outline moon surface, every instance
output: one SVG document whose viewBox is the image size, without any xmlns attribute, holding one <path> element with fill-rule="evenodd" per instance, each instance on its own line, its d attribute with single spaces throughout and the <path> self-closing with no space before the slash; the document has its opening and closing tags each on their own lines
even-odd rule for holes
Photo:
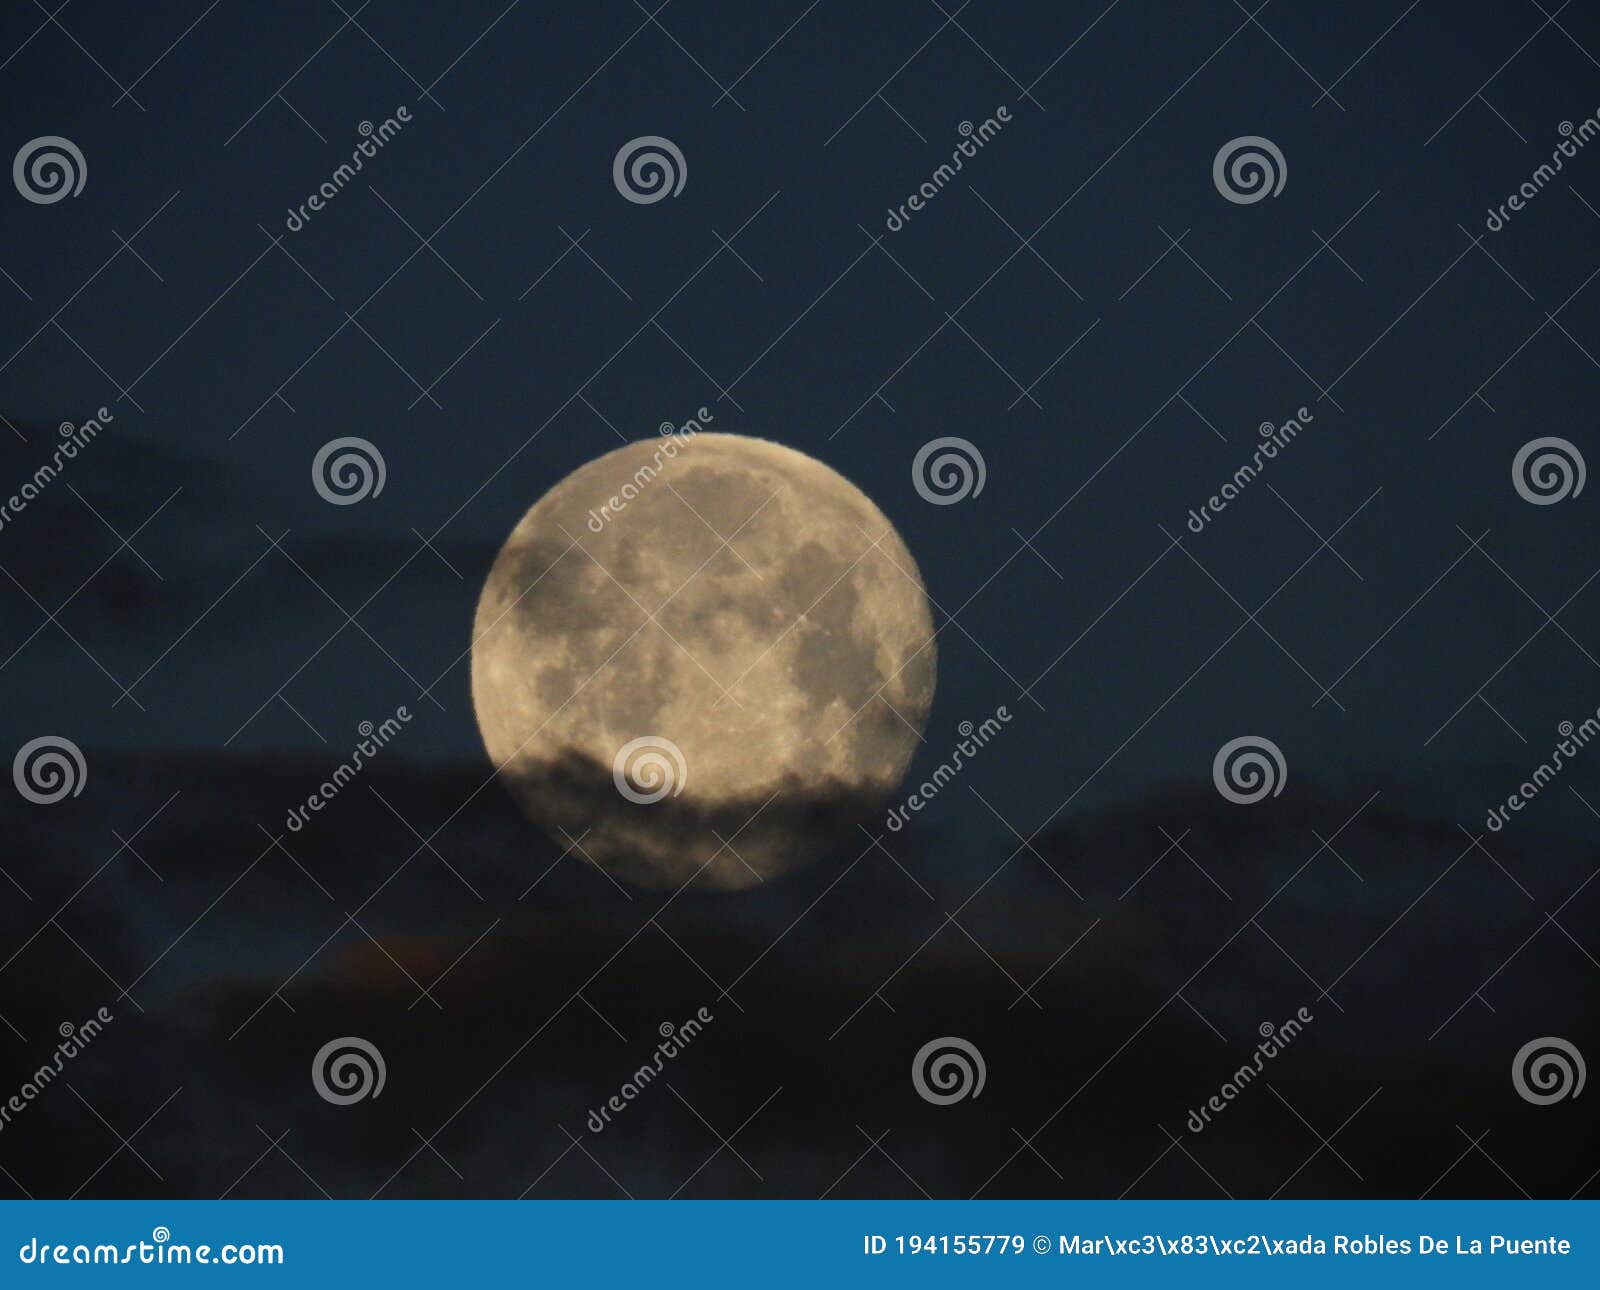
<svg viewBox="0 0 1600 1290">
<path fill-rule="evenodd" d="M 681 431 L 627 445 L 575 470 L 530 508 L 501 549 L 483 588 L 474 623 L 471 688 L 482 741 L 514 798 L 565 850 L 634 885 L 675 889 L 693 879 L 714 890 L 746 889 L 819 858 L 839 845 L 898 787 L 926 723 L 936 680 L 934 633 L 921 573 L 890 521 L 861 491 L 823 463 L 777 443 L 737 435 Z"/>
</svg>

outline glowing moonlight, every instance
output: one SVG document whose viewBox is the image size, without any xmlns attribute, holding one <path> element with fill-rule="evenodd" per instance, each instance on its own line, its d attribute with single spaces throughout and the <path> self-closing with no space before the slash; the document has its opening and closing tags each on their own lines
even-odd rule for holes
<svg viewBox="0 0 1600 1290">
<path fill-rule="evenodd" d="M 572 472 L 528 511 L 500 551 L 478 602 L 472 654 L 473 698 L 482 739 L 512 795 L 565 848 L 630 884 L 675 888 L 693 878 L 720 890 L 746 888 L 820 857 L 843 840 L 899 783 L 925 725 L 935 682 L 935 650 L 928 602 L 917 566 L 892 525 L 866 496 L 830 468 L 780 444 L 738 436 L 682 433 L 627 445 Z"/>
</svg>

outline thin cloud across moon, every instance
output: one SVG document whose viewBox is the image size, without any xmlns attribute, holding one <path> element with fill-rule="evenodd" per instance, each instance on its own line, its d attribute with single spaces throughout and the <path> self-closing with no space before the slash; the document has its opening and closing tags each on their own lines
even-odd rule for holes
<svg viewBox="0 0 1600 1290">
<path fill-rule="evenodd" d="M 755 438 L 701 432 L 632 443 L 575 470 L 529 509 L 499 552 L 480 597 L 474 629 L 471 688 L 484 746 L 516 800 L 566 849 L 634 885 L 675 888 L 689 880 L 724 891 L 746 888 L 816 859 L 841 843 L 899 784 L 925 725 L 935 685 L 935 647 L 927 599 L 918 567 L 890 522 L 865 495 L 829 467 L 788 447 Z"/>
</svg>

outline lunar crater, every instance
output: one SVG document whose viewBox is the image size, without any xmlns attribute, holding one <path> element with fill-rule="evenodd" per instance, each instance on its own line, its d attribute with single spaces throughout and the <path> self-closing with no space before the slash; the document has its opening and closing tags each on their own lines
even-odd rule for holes
<svg viewBox="0 0 1600 1290">
<path fill-rule="evenodd" d="M 741 436 L 701 433 L 630 444 L 575 470 L 529 509 L 501 549 L 482 591 L 474 625 L 472 688 L 480 733 L 507 789 L 562 847 L 636 886 L 675 887 L 693 878 L 706 887 L 735 891 L 768 880 L 826 854 L 899 785 L 928 717 L 937 673 L 933 629 L 920 571 L 893 526 L 865 495 L 827 466 L 780 444 Z M 683 791 L 646 804 L 628 800 L 613 783 L 613 760 L 623 746 L 647 736 L 666 741 L 683 757 Z M 602 509 L 629 485 L 626 506 Z"/>
</svg>

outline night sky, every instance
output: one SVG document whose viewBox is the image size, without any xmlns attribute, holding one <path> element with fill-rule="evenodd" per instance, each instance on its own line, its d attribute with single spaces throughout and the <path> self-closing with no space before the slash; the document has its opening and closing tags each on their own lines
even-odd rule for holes
<svg viewBox="0 0 1600 1290">
<path fill-rule="evenodd" d="M 1593 1195 L 1595 1096 L 1534 1107 L 1512 1088 L 1511 1058 L 1530 1039 L 1555 1035 L 1598 1057 L 1600 748 L 1586 751 L 1500 832 L 1484 821 L 1600 703 L 1599 485 L 1535 506 L 1513 484 L 1518 449 L 1554 435 L 1600 466 L 1600 142 L 1584 143 L 1497 232 L 1484 223 L 1600 104 L 1600 13 L 1573 3 L 1114 3 L 449 4 L 340 0 L 127 6 L 79 0 L 0 13 L 8 153 L 43 135 L 70 138 L 87 162 L 82 193 L 48 204 L 0 191 L 0 498 L 51 457 L 59 424 L 111 413 L 106 430 L 0 530 L 0 696 L 6 755 L 47 734 L 83 749 L 87 784 L 54 806 L 1 797 L 0 1101 L 51 1056 L 58 1025 L 108 1007 L 118 1019 L 0 1134 L 0 1185 L 19 1195 L 1272 1195 Z M 747 894 L 624 892 L 540 835 L 489 777 L 468 691 L 472 613 L 493 557 L 524 511 L 578 465 L 705 408 L 719 431 L 775 439 L 821 459 L 865 491 L 898 528 L 927 581 L 939 647 L 939 686 L 909 789 L 1002 704 L 1015 719 L 904 832 L 874 828 L 799 876 Z M 335 1108 L 312 1090 L 311 1056 L 336 1035 L 366 1036 L 388 1063 L 383 1097 Z M 942 1108 L 918 1098 L 907 1073 L 920 1046 L 947 1034 L 975 1043 L 988 1067 L 983 1096 Z M 1217 749 L 1245 734 L 1272 740 L 1288 766 L 1280 795 L 1240 807 L 1212 786 Z M 583 1119 L 700 1006 L 718 1017 L 615 1126 L 590 1134 Z M 285 835 L 284 815 L 400 705 L 415 719 L 304 833 Z M 335 507 L 312 486 L 317 450 L 343 435 L 370 439 L 386 464 L 382 493 Z M 640 135 L 670 138 L 687 162 L 680 195 L 636 204 L 612 182 L 617 150 Z M 917 449 L 940 435 L 969 439 L 986 464 L 981 494 L 934 506 L 914 486 Z M 1183 1121 L 1298 1006 L 1318 1018 L 1204 1134 Z M 1240 135 L 1271 139 L 1287 169 L 1276 197 L 1225 201 L 1212 160 Z M 1304 430 L 1198 535 L 1185 522 L 1291 416 Z M 400 107 L 410 117 L 320 212 L 285 222 Z M 1009 118 L 897 232 L 888 219 L 1000 107 Z"/>
</svg>

